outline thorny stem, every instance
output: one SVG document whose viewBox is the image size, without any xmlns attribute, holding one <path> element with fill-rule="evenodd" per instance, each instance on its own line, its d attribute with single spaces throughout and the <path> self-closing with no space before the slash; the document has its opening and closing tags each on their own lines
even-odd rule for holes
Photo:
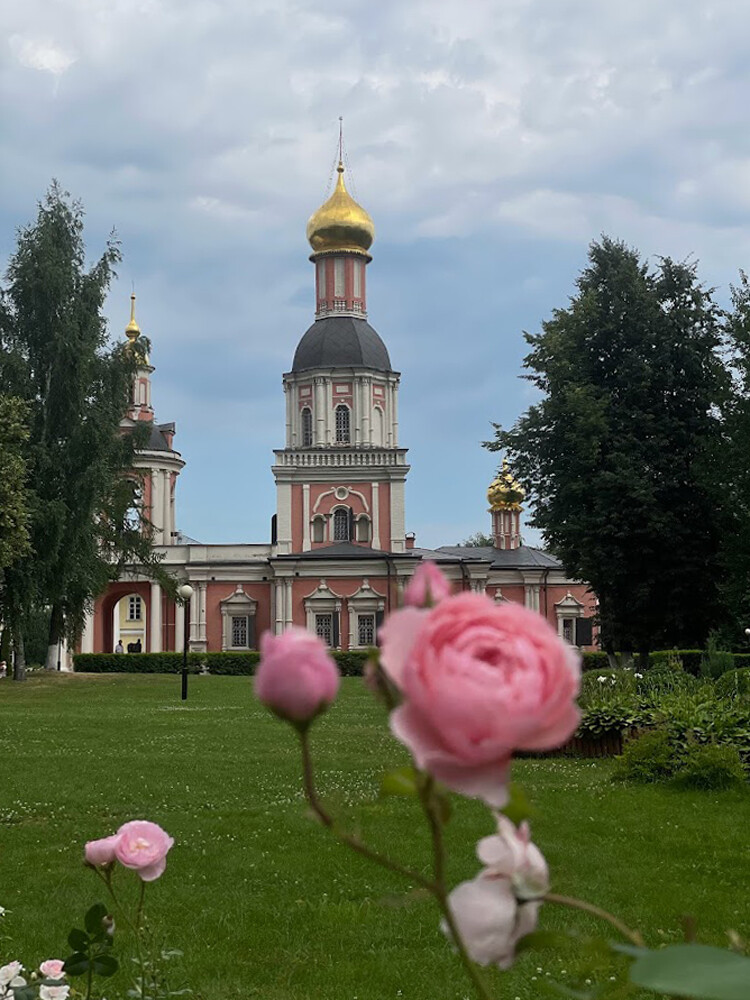
<svg viewBox="0 0 750 1000">
<path fill-rule="evenodd" d="M 433 868 L 435 883 L 432 890 L 464 968 L 480 998 L 490 1000 L 490 996 L 485 983 L 475 963 L 471 960 L 449 904 L 445 878 L 445 853 L 443 840 L 442 819 L 437 811 L 434 796 L 434 782 L 431 776 L 418 775 L 418 790 L 421 803 L 430 828 L 433 848 Z"/>
<path fill-rule="evenodd" d="M 345 844 L 361 855 L 402 876 L 433 893 L 435 889 L 434 883 L 419 873 L 411 870 L 370 848 L 352 835 L 343 832 L 337 828 L 333 819 L 319 800 L 315 784 L 309 741 L 308 729 L 304 729 L 299 732 L 302 751 L 304 786 L 308 803 L 319 820 L 341 843 Z"/>
<path fill-rule="evenodd" d="M 299 730 L 302 751 L 304 786 L 308 802 L 320 822 L 329 829 L 340 842 L 350 847 L 356 852 L 420 885 L 434 896 L 439 906 L 463 964 L 481 1000 L 492 1000 L 476 967 L 469 957 L 447 901 L 444 873 L 444 850 L 442 838 L 442 824 L 432 801 L 432 778 L 420 782 L 419 793 L 431 830 L 433 846 L 433 860 L 434 880 L 427 879 L 419 873 L 408 869 L 384 855 L 371 849 L 356 838 L 337 829 L 333 819 L 320 802 L 314 782 L 314 773 L 310 750 L 309 729 L 305 727 Z"/>
<path fill-rule="evenodd" d="M 639 931 L 631 929 L 623 922 L 607 911 L 595 905 L 583 900 L 553 893 L 548 893 L 543 897 L 543 901 L 566 906 L 586 912 L 609 923 L 619 931 L 622 936 L 638 947 L 645 947 L 644 941 Z"/>
</svg>

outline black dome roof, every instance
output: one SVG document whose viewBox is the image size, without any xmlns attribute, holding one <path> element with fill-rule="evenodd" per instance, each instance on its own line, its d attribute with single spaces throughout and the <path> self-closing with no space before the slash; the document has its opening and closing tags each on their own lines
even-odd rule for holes
<svg viewBox="0 0 750 1000">
<path fill-rule="evenodd" d="M 292 368 L 293 372 L 316 368 L 355 367 L 383 371 L 392 371 L 388 352 L 381 338 L 366 320 L 349 316 L 331 316 L 315 321 L 302 337 L 295 352 Z"/>
</svg>

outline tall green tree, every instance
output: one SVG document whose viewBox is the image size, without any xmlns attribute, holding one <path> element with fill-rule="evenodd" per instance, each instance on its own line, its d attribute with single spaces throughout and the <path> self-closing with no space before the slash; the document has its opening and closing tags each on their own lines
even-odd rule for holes
<svg viewBox="0 0 750 1000">
<path fill-rule="evenodd" d="M 17 561 L 29 550 L 29 493 L 27 479 L 28 472 L 24 452 L 28 436 L 26 421 L 27 412 L 23 400 L 8 396 L 0 396 L 0 586 L 5 568 Z"/>
<path fill-rule="evenodd" d="M 126 515 L 133 501 L 132 460 L 149 429 L 123 435 L 119 425 L 125 413 L 139 350 L 147 351 L 145 342 L 134 350 L 109 345 L 102 307 L 121 252 L 113 235 L 100 258 L 88 268 L 83 235 L 83 208 L 54 183 L 39 208 L 36 222 L 19 232 L 16 250 L 9 261 L 1 315 L 0 349 L 4 353 L 13 393 L 24 400 L 29 412 L 28 467 L 35 500 L 30 523 L 30 552 L 7 571 L 4 592 L 4 617 L 12 622 L 14 635 L 20 635 L 22 622 L 34 606 L 50 610 L 50 647 L 66 636 L 73 642 L 80 633 L 87 607 L 126 564 L 135 563 L 157 572 L 148 522 L 135 526 Z"/>
<path fill-rule="evenodd" d="M 607 651 L 646 652 L 659 646 L 703 643 L 719 612 L 719 516 L 721 493 L 713 465 L 721 443 L 720 409 L 726 399 L 727 377 L 720 355 L 722 316 L 709 290 L 699 284 L 695 264 L 661 259 L 651 271 L 636 251 L 606 237 L 590 245 L 588 266 L 577 279 L 577 291 L 567 308 L 557 309 L 538 334 L 525 336 L 532 349 L 523 363 L 541 396 L 510 430 L 495 424 L 495 438 L 485 447 L 506 452 L 528 491 L 533 518 L 570 576 L 588 581 L 598 598 L 602 643 Z"/>
<path fill-rule="evenodd" d="M 722 467 L 725 493 L 726 529 L 723 535 L 722 551 L 726 572 L 723 589 L 726 606 L 725 638 L 728 644 L 736 648 L 745 644 L 747 640 L 743 630 L 750 626 L 750 283 L 746 274 L 741 271 L 739 283 L 731 288 L 732 306 L 728 313 L 726 325 L 729 359 L 733 376 L 731 397 L 726 410 L 726 449 Z"/>
</svg>

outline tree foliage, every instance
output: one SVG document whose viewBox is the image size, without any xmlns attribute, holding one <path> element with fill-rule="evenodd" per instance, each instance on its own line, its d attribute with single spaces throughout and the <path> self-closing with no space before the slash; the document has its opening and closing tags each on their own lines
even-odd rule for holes
<svg viewBox="0 0 750 1000">
<path fill-rule="evenodd" d="M 8 265 L 0 331 L 0 348 L 12 393 L 24 400 L 28 415 L 28 474 L 35 498 L 29 524 L 30 551 L 6 573 L 2 614 L 19 628 L 32 607 L 49 607 L 51 615 L 50 643 L 66 634 L 72 640 L 80 634 L 87 606 L 129 562 L 157 571 L 148 525 L 133 525 L 126 514 L 133 502 L 132 460 L 148 429 L 124 435 L 120 429 L 137 363 L 137 352 L 109 345 L 102 306 L 121 253 L 115 237 L 111 236 L 100 259 L 87 268 L 83 236 L 84 212 L 54 183 L 39 208 L 35 223 L 19 231 L 17 245 Z"/>
<path fill-rule="evenodd" d="M 28 429 L 26 425 L 26 408 L 22 400 L 8 396 L 0 396 L 0 582 L 5 568 L 16 562 L 29 550 L 29 534 L 28 529 L 30 500 L 27 479 L 27 465 L 24 455 L 24 450 L 28 437 Z"/>
<path fill-rule="evenodd" d="M 509 431 L 495 424 L 495 438 L 485 447 L 506 452 L 529 493 L 534 525 L 541 529 L 570 576 L 589 581 L 598 598 L 604 648 L 631 651 L 702 643 L 717 616 L 719 570 L 718 553 L 721 486 L 714 465 L 721 439 L 720 409 L 726 400 L 727 378 L 720 354 L 722 315 L 709 291 L 698 282 L 695 264 L 660 259 L 651 271 L 636 251 L 606 237 L 590 245 L 588 266 L 577 279 L 577 292 L 567 308 L 557 309 L 538 334 L 525 336 L 532 349 L 523 363 L 541 396 Z"/>
<path fill-rule="evenodd" d="M 482 531 L 477 531 L 458 544 L 465 547 L 490 547 L 494 546 L 494 540 L 492 536 L 484 534 Z"/>
</svg>

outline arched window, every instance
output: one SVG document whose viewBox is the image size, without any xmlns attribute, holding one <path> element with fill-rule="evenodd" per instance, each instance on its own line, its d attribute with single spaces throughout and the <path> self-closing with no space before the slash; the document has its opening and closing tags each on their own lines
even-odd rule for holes
<svg viewBox="0 0 750 1000">
<path fill-rule="evenodd" d="M 325 519 L 320 515 L 318 515 L 313 518 L 312 525 L 312 542 L 321 543 L 325 541 Z"/>
<path fill-rule="evenodd" d="M 336 443 L 350 443 L 350 410 L 345 404 L 340 404 L 336 407 L 335 414 Z"/>
<path fill-rule="evenodd" d="M 373 411 L 372 437 L 374 446 L 381 447 L 385 446 L 384 419 L 383 410 L 379 407 L 375 407 Z"/>
<path fill-rule="evenodd" d="M 313 434 L 312 413 L 310 407 L 304 407 L 301 411 L 301 425 L 302 447 L 308 447 L 312 446 L 313 440 Z"/>
<path fill-rule="evenodd" d="M 370 541 L 370 520 L 366 515 L 362 515 L 357 519 L 356 526 L 356 540 L 359 542 L 364 542 L 366 543 Z"/>
<path fill-rule="evenodd" d="M 350 541 L 350 527 L 351 513 L 349 508 L 340 507 L 335 510 L 333 523 L 334 531 L 334 541 Z"/>
</svg>

